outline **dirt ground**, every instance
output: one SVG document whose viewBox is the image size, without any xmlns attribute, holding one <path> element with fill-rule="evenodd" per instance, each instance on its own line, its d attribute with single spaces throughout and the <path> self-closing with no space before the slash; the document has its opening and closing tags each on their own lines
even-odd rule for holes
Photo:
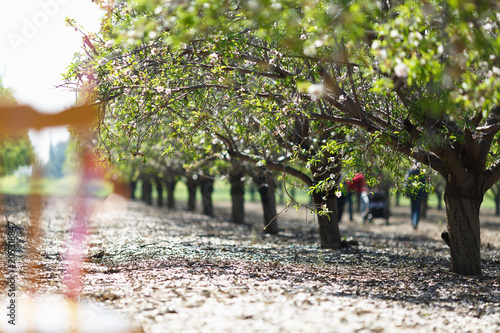
<svg viewBox="0 0 500 333">
<path fill-rule="evenodd" d="M 360 245 L 338 250 L 320 249 L 318 245 L 317 226 L 313 215 L 304 210 L 289 209 L 279 216 L 280 235 L 271 236 L 261 233 L 262 218 L 258 203 L 246 203 L 247 221 L 243 226 L 228 222 L 229 208 L 227 204 L 216 202 L 216 218 L 211 218 L 183 210 L 183 204 L 176 210 L 151 207 L 136 201 L 127 203 L 110 198 L 104 202 L 95 202 L 96 211 L 89 230 L 81 298 L 96 301 L 116 310 L 134 322 L 145 332 L 455 332 L 500 332 L 500 219 L 487 210 L 482 213 L 482 277 L 464 277 L 449 273 L 449 250 L 439 236 L 445 229 L 444 211 L 431 209 L 416 231 L 411 229 L 408 207 L 393 207 L 389 226 L 382 220 L 375 219 L 373 224 L 363 224 L 357 213 L 351 223 L 345 215 L 341 224 L 342 236 L 358 241 Z M 62 280 L 64 243 L 71 231 L 71 201 L 51 199 L 47 201 L 43 217 L 43 242 L 40 246 L 41 259 L 36 292 L 42 295 L 64 293 Z M 9 221 L 25 227 L 28 219 L 20 197 L 6 197 L 4 207 Z M 19 288 L 30 289 L 35 280 L 24 278 Z M 20 275 L 26 274 L 26 266 L 20 266 Z"/>
</svg>

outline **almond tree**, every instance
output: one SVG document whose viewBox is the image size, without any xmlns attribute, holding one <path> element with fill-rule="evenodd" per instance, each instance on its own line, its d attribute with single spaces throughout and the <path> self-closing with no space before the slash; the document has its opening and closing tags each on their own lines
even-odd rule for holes
<svg viewBox="0 0 500 333">
<path fill-rule="evenodd" d="M 169 38 L 173 44 L 182 37 L 170 31 L 149 31 L 143 27 L 134 28 L 112 21 L 115 30 L 126 27 L 130 30 L 124 34 L 118 31 L 104 32 L 102 36 L 86 36 L 87 56 L 76 62 L 69 72 L 68 80 L 73 82 L 85 76 L 85 82 L 95 82 L 94 90 L 103 106 L 103 121 L 101 128 L 104 137 L 120 140 L 135 138 L 139 143 L 142 136 L 149 136 L 160 126 L 168 126 L 174 129 L 188 151 L 202 147 L 205 152 L 216 151 L 212 146 L 220 146 L 230 158 L 292 175 L 302 180 L 313 195 L 319 221 L 321 246 L 331 248 L 339 247 L 341 243 L 337 220 L 336 193 L 345 143 L 345 131 L 332 132 L 328 121 L 309 119 L 309 113 L 317 113 L 324 109 L 325 103 L 311 103 L 310 95 L 298 90 L 298 79 L 317 81 L 321 79 L 317 69 L 317 59 L 283 55 L 279 41 L 272 46 L 245 29 L 233 31 L 227 35 L 201 34 L 199 40 L 193 39 L 188 44 L 170 45 Z M 147 8 L 131 9 L 122 3 L 111 15 L 124 21 L 122 16 L 128 16 L 130 21 L 139 22 L 152 17 Z M 125 149 L 132 155 L 145 154 L 134 144 Z M 234 17 L 229 17 L 224 23 L 226 27 L 234 24 Z M 251 53 L 246 51 L 249 45 L 253 48 Z"/>
<path fill-rule="evenodd" d="M 311 71 L 322 78 L 318 83 L 310 78 L 295 86 L 309 93 L 325 109 L 306 113 L 308 119 L 340 124 L 361 129 L 369 135 L 371 141 L 407 156 L 440 173 L 446 181 L 444 196 L 447 214 L 447 232 L 442 235 L 450 247 L 452 272 L 470 275 L 481 274 L 479 209 L 485 192 L 500 179 L 500 162 L 497 158 L 497 134 L 500 129 L 499 82 L 499 3 L 492 1 L 454 1 L 450 0 L 412 1 L 281 1 L 189 1 L 167 4 L 162 1 L 141 1 L 139 9 L 154 12 L 142 30 L 145 34 L 168 32 L 167 42 L 173 47 L 199 41 L 209 35 L 218 57 L 225 60 L 223 71 L 233 71 L 234 60 L 255 61 L 256 68 L 278 71 L 282 68 L 253 54 L 256 50 L 249 41 L 250 52 L 242 53 L 234 45 L 238 37 L 250 32 L 284 54 L 312 61 Z"/>
</svg>

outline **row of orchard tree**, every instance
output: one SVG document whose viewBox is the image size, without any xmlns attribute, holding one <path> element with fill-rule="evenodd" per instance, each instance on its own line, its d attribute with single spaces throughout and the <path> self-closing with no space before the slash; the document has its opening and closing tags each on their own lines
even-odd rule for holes
<svg viewBox="0 0 500 333">
<path fill-rule="evenodd" d="M 136 193 L 140 193 L 140 198 L 150 205 L 154 204 L 153 191 L 157 194 L 156 202 L 157 206 L 165 206 L 169 208 L 175 208 L 175 192 L 176 186 L 180 181 L 186 184 L 188 194 L 187 207 L 189 211 L 196 211 L 197 192 L 201 197 L 203 214 L 214 217 L 214 206 L 212 198 L 214 190 L 214 183 L 219 180 L 229 183 L 232 206 L 231 213 L 231 221 L 237 224 L 243 224 L 245 220 L 245 190 L 249 191 L 253 201 L 258 192 L 263 209 L 263 229 L 265 233 L 278 234 L 277 196 L 284 203 L 286 195 L 293 200 L 295 196 L 295 187 L 285 184 L 286 176 L 282 180 L 283 175 L 262 166 L 257 166 L 247 163 L 238 163 L 222 158 L 218 160 L 213 159 L 204 160 L 201 166 L 199 160 L 190 160 L 183 156 L 176 156 L 160 157 L 154 161 L 149 160 L 145 163 L 140 162 L 133 164 L 127 164 L 128 170 L 120 173 L 125 178 L 121 180 L 130 184 L 131 197 L 137 200 Z M 139 184 L 141 189 L 136 189 Z"/>
<path fill-rule="evenodd" d="M 107 11 L 99 35 L 86 34 L 74 21 L 68 22 L 84 34 L 85 52 L 76 57 L 67 74 L 68 84 L 79 90 L 82 101 L 95 102 L 101 110 L 101 120 L 98 125 L 99 149 L 104 159 L 124 165 L 137 158 L 153 163 L 165 156 L 175 161 L 181 153 L 186 164 L 201 167 L 207 161 L 226 164 L 227 168 L 237 170 L 241 167 L 253 170 L 264 167 L 297 179 L 312 194 L 318 217 L 321 245 L 330 249 L 341 246 L 336 210 L 338 185 L 341 175 L 360 168 L 371 169 L 375 161 L 396 179 L 404 175 L 403 159 L 416 160 L 443 177 L 452 272 L 470 275 L 481 274 L 479 209 L 485 192 L 500 179 L 498 152 L 500 72 L 499 3 L 489 0 L 464 1 L 444 0 L 415 1 L 327 0 L 182 1 L 142 0 L 101 4 Z"/>
</svg>

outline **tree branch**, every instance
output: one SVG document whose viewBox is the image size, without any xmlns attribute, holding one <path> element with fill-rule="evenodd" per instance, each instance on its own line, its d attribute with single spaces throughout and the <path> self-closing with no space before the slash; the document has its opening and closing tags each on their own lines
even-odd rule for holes
<svg viewBox="0 0 500 333">
<path fill-rule="evenodd" d="M 485 179 L 483 187 L 483 193 L 484 193 L 500 180 L 500 160 L 499 158 L 496 162 L 485 171 Z"/>
<path fill-rule="evenodd" d="M 344 117 L 340 117 L 324 114 L 312 113 L 309 115 L 311 119 L 319 120 L 323 120 L 350 125 L 354 125 L 365 129 L 371 132 L 378 130 L 380 129 L 378 128 L 377 128 L 372 124 L 362 120 Z"/>
<path fill-rule="evenodd" d="M 303 181 L 306 186 L 308 187 L 312 186 L 313 182 L 312 179 L 302 172 L 294 168 L 290 167 L 285 164 L 266 160 L 266 167 L 273 170 L 278 171 L 285 172 L 290 175 L 295 177 Z M 228 150 L 229 155 L 235 158 L 240 160 L 249 162 L 253 164 L 256 164 L 262 160 L 259 158 L 247 155 L 234 150 Z"/>
</svg>

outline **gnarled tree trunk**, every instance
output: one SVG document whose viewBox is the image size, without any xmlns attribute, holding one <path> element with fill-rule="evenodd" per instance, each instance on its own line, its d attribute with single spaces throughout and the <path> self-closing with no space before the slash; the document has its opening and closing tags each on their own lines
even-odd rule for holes
<svg viewBox="0 0 500 333">
<path fill-rule="evenodd" d="M 319 192 L 321 193 L 313 193 L 313 201 L 316 207 L 319 227 L 319 232 L 320 244 L 322 248 L 329 248 L 333 249 L 341 247 L 341 240 L 338 220 L 337 197 L 332 193 L 328 194 Z M 322 208 L 326 208 L 327 212 L 322 212 Z"/>
<path fill-rule="evenodd" d="M 319 184 L 328 179 L 333 180 L 336 185 L 331 188 L 313 192 L 312 198 L 316 209 L 319 227 L 319 232 L 320 244 L 322 248 L 329 248 L 333 249 L 341 247 L 341 240 L 339 227 L 338 208 L 338 199 L 335 193 L 338 189 L 338 185 L 340 181 L 341 169 L 341 164 L 330 164 L 329 161 L 334 156 L 327 154 L 323 163 L 319 163 L 312 166 L 311 169 L 314 175 L 313 184 Z M 330 179 L 331 177 L 335 177 L 335 179 Z"/>
<path fill-rule="evenodd" d="M 458 274 L 465 275 L 481 275 L 480 245 L 480 229 L 479 214 L 480 208 L 483 198 L 483 194 L 477 183 L 467 187 L 463 187 L 448 181 L 446 187 L 444 195 L 447 217 L 447 223 L 451 260 L 451 271 Z"/>
</svg>

